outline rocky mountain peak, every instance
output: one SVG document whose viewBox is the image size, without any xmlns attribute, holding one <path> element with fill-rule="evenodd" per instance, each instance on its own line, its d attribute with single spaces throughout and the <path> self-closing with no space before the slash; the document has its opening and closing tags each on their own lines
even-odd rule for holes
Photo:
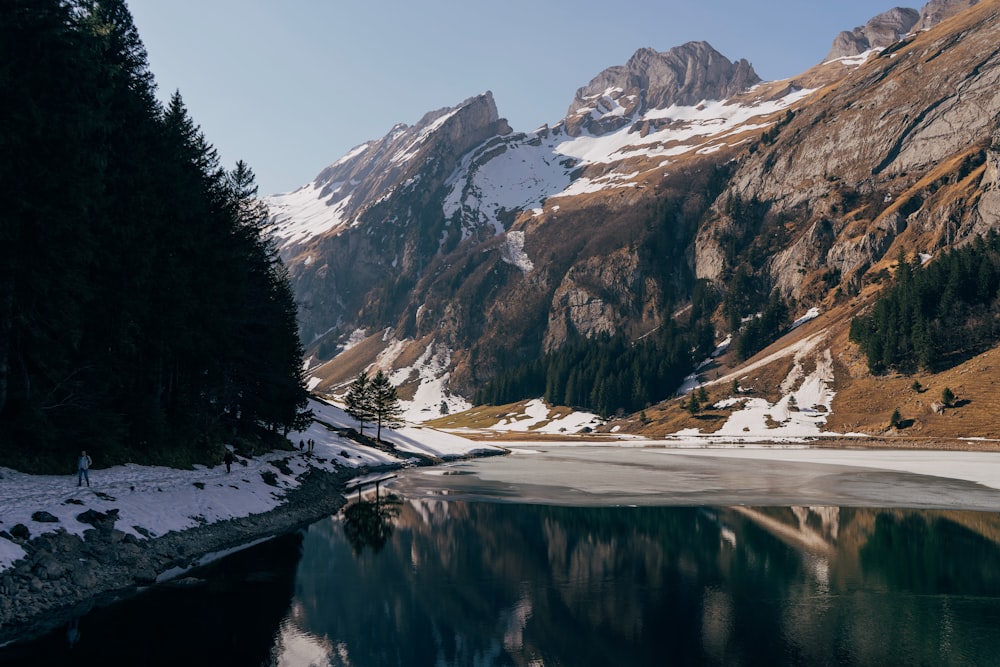
<svg viewBox="0 0 1000 667">
<path fill-rule="evenodd" d="M 833 60 L 838 58 L 855 56 L 874 48 L 885 48 L 896 42 L 905 35 L 914 32 L 928 30 L 943 21 L 979 3 L 979 0 L 931 0 L 919 11 L 910 8 L 896 7 L 874 17 L 863 26 L 857 27 L 850 31 L 843 31 L 836 36 L 825 60 Z"/>
<path fill-rule="evenodd" d="M 294 192 L 270 197 L 272 234 L 277 238 L 287 261 L 307 243 L 324 234 L 335 234 L 361 219 L 374 202 L 397 190 L 402 183 L 411 182 L 419 175 L 425 187 L 436 188 L 456 165 L 463 154 L 494 136 L 509 134 L 511 129 L 506 120 L 500 117 L 492 93 L 488 91 L 454 106 L 428 112 L 415 125 L 397 124 L 382 138 L 365 142 L 320 172 L 313 182 Z"/>
<path fill-rule="evenodd" d="M 896 42 L 903 36 L 911 32 L 921 18 L 921 13 L 914 9 L 909 8 L 895 7 L 872 18 L 863 26 L 856 27 L 851 31 L 843 31 L 837 35 L 825 60 L 832 60 L 843 57 L 855 56 L 874 48 L 884 48 Z M 943 0 L 948 3 L 953 0 Z"/>
<path fill-rule="evenodd" d="M 693 41 L 662 52 L 647 47 L 637 50 L 624 66 L 608 67 L 577 92 L 567 114 L 567 126 L 571 134 L 578 134 L 582 128 L 597 134 L 617 129 L 631 120 L 636 112 L 678 105 L 693 106 L 704 100 L 725 100 L 761 81 L 747 60 L 731 61 L 705 41 Z"/>
<path fill-rule="evenodd" d="M 916 29 L 921 30 L 926 30 L 943 21 L 979 3 L 979 0 L 931 0 L 921 10 L 918 24 Z"/>
</svg>

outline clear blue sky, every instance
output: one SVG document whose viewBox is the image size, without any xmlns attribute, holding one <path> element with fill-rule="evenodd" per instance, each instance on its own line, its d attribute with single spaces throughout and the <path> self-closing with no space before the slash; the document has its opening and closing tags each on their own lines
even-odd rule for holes
<svg viewBox="0 0 1000 667">
<path fill-rule="evenodd" d="M 837 32 L 854 28 L 895 5 L 868 0 L 779 0 L 761 3 L 744 0 L 508 0 L 502 3 L 473 0 L 128 0 L 163 101 L 179 88 L 189 110 L 228 168 L 241 158 L 254 168 L 262 195 L 289 191 L 311 181 L 322 169 L 365 140 L 382 138 L 395 123 L 415 124 L 426 111 L 453 106 L 467 98 L 491 89 L 500 112 L 515 130 L 526 131 L 562 119 L 576 91 L 606 67 L 624 64 L 637 49 L 648 46 L 660 51 L 693 40 L 706 40 L 731 60 L 747 58 L 765 81 L 792 76 L 823 60 Z"/>
</svg>

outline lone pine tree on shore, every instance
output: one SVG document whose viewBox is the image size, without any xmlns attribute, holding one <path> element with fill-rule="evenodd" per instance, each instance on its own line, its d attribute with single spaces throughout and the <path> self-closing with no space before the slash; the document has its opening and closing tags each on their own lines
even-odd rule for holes
<svg viewBox="0 0 1000 667">
<path fill-rule="evenodd" d="M 381 442 L 381 430 L 383 426 L 390 428 L 396 428 L 401 425 L 402 410 L 398 398 L 396 389 L 390 382 L 388 376 L 380 369 L 371 380 L 372 407 L 377 427 L 376 440 Z"/>
<path fill-rule="evenodd" d="M 401 424 L 402 413 L 396 389 L 391 383 L 384 371 L 380 370 L 370 377 L 366 371 L 360 372 L 350 386 L 345 397 L 346 410 L 348 414 L 359 422 L 359 431 L 363 434 L 364 423 L 374 423 L 376 427 L 376 440 L 380 443 L 382 427 L 395 428 Z"/>
<path fill-rule="evenodd" d="M 366 371 L 360 371 L 350 386 L 345 397 L 345 407 L 347 414 L 359 422 L 359 432 L 363 435 L 364 424 L 374 421 L 375 414 L 373 408 L 374 403 L 372 389 L 372 382 Z"/>
</svg>

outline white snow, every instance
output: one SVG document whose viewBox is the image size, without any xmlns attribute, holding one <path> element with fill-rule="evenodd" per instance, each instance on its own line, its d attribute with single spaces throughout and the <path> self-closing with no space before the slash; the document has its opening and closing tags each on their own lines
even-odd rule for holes
<svg viewBox="0 0 1000 667">
<path fill-rule="evenodd" d="M 405 462 L 384 452 L 354 443 L 326 427 L 357 428 L 357 423 L 333 404 L 311 401 L 317 420 L 305 432 L 289 434 L 293 443 L 312 438 L 316 444 L 312 457 L 300 452 L 273 452 L 249 459 L 238 457 L 230 474 L 223 465 L 185 470 L 131 464 L 90 470 L 91 487 L 78 487 L 76 475 L 30 475 L 0 467 L 0 530 L 9 532 L 18 523 L 28 527 L 32 536 L 63 529 L 78 536 L 91 527 L 75 518 L 89 508 L 103 513 L 115 508 L 120 512 L 115 528 L 144 540 L 143 531 L 154 537 L 208 523 L 265 512 L 279 505 L 285 492 L 298 486 L 300 476 L 310 468 L 329 470 Z M 395 430 L 383 430 L 383 437 L 404 452 L 422 453 L 441 458 L 452 458 L 496 448 L 450 434 L 426 428 L 408 426 Z M 0 537 L 0 572 L 26 554 L 20 545 Z M 60 520 L 57 524 L 33 521 L 32 513 L 45 510 Z M 277 486 L 267 485 L 261 473 L 274 473 Z M 284 474 L 274 463 L 284 460 L 293 474 Z M 95 455 L 95 465 L 100 466 L 100 456 Z"/>
<path fill-rule="evenodd" d="M 837 62 L 841 63 L 847 67 L 857 67 L 863 64 L 872 56 L 881 52 L 883 48 L 880 47 L 871 49 L 854 56 L 846 56 L 826 61 L 822 64 Z"/>
<path fill-rule="evenodd" d="M 790 328 L 794 329 L 800 326 L 806 322 L 814 319 L 819 316 L 820 312 L 817 307 L 811 307 L 805 314 L 798 318 L 794 321 Z"/>
<path fill-rule="evenodd" d="M 405 147 L 397 151 L 390 159 L 390 161 L 399 164 L 404 164 L 415 156 L 418 149 L 427 139 L 431 135 L 445 123 L 450 118 L 460 111 L 462 107 L 458 107 L 448 112 L 443 114 L 424 127 L 418 132 L 416 137 Z"/>
<path fill-rule="evenodd" d="M 525 235 L 523 231 L 512 231 L 507 233 L 506 242 L 501 250 L 501 257 L 503 261 L 512 265 L 520 269 L 524 274 L 528 274 L 533 270 L 534 266 L 524 249 L 525 239 Z"/>
<path fill-rule="evenodd" d="M 490 428 L 490 430 L 506 432 L 525 432 L 554 434 L 559 433 L 577 433 L 585 427 L 594 428 L 602 422 L 597 415 L 589 412 L 574 411 L 563 417 L 553 417 L 550 413 L 550 408 L 540 399 L 533 399 L 526 404 L 522 413 L 508 415 Z"/>
<path fill-rule="evenodd" d="M 472 407 L 470 403 L 460 396 L 447 392 L 445 387 L 450 376 L 451 351 L 443 345 L 437 345 L 432 340 L 421 356 L 410 366 L 399 369 L 390 374 L 390 381 L 397 386 L 411 378 L 416 378 L 418 386 L 412 399 L 400 401 L 405 421 L 420 423 L 443 415 L 442 404 L 447 409 L 447 413 L 461 412 Z"/>
<path fill-rule="evenodd" d="M 709 440 L 727 439 L 748 440 L 803 440 L 820 435 L 832 408 L 833 396 L 833 362 L 830 350 L 826 349 L 819 355 L 815 355 L 813 346 L 803 345 L 795 350 L 794 365 L 781 384 L 782 398 L 773 404 L 760 397 L 733 397 L 715 405 L 720 408 L 736 407 L 722 427 L 710 435 Z M 803 362 L 808 355 L 816 365 L 807 376 L 803 370 Z M 743 369 L 738 373 L 719 380 L 719 382 L 731 381 L 737 375 L 744 378 L 750 369 Z M 699 435 L 698 431 L 688 430 L 677 433 L 677 437 Z"/>
<path fill-rule="evenodd" d="M 674 156 L 697 150 L 715 143 L 713 139 L 737 129 L 742 130 L 751 119 L 775 113 L 810 95 L 814 89 L 799 89 L 779 99 L 751 105 L 737 104 L 716 100 L 705 100 L 694 106 L 673 105 L 666 109 L 650 110 L 641 120 L 670 120 L 666 126 L 643 137 L 631 131 L 631 126 L 626 126 L 615 132 L 599 136 L 584 134 L 558 144 L 556 148 L 561 155 L 573 157 L 590 164 L 615 162 L 630 156 L 652 156 L 661 155 Z M 760 124 L 747 129 L 762 128 L 767 124 Z"/>
<path fill-rule="evenodd" d="M 343 214 L 350 202 L 352 194 L 351 185 L 343 182 L 319 187 L 313 182 L 293 192 L 270 197 L 266 200 L 270 209 L 272 222 L 269 231 L 277 240 L 281 248 L 301 243 L 336 228 L 346 227 L 351 222 L 344 218 Z"/>
<path fill-rule="evenodd" d="M 764 128 L 772 123 L 751 121 L 780 111 L 813 93 L 813 89 L 799 89 L 779 99 L 748 104 L 735 104 L 724 101 L 706 100 L 694 106 L 675 106 L 650 111 L 634 120 L 671 121 L 644 136 L 631 130 L 634 123 L 627 124 L 619 130 L 598 136 L 584 132 L 575 138 L 565 134 L 561 125 L 503 138 L 499 143 L 488 142 L 465 157 L 448 181 L 449 192 L 443 206 L 446 218 L 461 213 L 464 239 L 475 226 L 492 225 L 497 234 L 505 229 L 499 217 L 504 211 L 525 210 L 540 212 L 547 199 L 637 186 L 638 171 L 618 172 L 613 169 L 598 177 L 573 177 L 574 172 L 587 165 L 612 164 L 631 157 L 673 157 L 692 152 L 715 152 L 729 143 L 738 144 L 742 139 L 730 140 L 732 136 Z M 625 109 L 604 94 L 601 101 L 608 115 L 623 115 Z M 668 160 L 657 160 L 654 169 L 670 164 Z"/>
</svg>

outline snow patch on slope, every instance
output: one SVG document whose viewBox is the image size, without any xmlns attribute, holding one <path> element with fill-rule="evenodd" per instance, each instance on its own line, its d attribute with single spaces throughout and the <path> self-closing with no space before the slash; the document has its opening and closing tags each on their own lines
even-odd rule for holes
<svg viewBox="0 0 1000 667">
<path fill-rule="evenodd" d="M 534 266 L 524 249 L 525 236 L 523 231 L 512 231 L 507 234 L 505 243 L 501 249 L 501 257 L 504 262 L 515 266 L 521 270 L 523 274 L 528 274 L 533 270 Z"/>
<path fill-rule="evenodd" d="M 774 403 L 758 397 L 732 397 L 716 403 L 714 407 L 720 409 L 735 408 L 722 428 L 710 434 L 701 434 L 700 429 L 685 429 L 677 432 L 674 436 L 697 436 L 706 435 L 712 439 L 724 438 L 753 440 L 798 439 L 819 436 L 830 412 L 835 393 L 832 388 L 834 380 L 832 353 L 828 347 L 819 355 L 813 353 L 819 340 L 819 335 L 806 339 L 794 347 L 794 365 L 780 385 L 783 397 Z M 783 351 L 727 377 L 744 376 L 755 368 L 788 353 Z M 806 375 L 803 361 L 811 355 L 816 367 Z"/>
<path fill-rule="evenodd" d="M 574 411 L 563 417 L 553 417 L 548 406 L 540 399 L 535 399 L 525 404 L 523 413 L 510 414 L 489 429 L 504 432 L 561 433 L 576 433 L 586 427 L 594 428 L 601 423 L 600 417 L 592 413 Z"/>
<path fill-rule="evenodd" d="M 269 231 L 282 248 L 301 243 L 349 223 L 343 215 L 352 198 L 349 185 L 343 182 L 319 187 L 313 182 L 293 192 L 271 197 L 267 200 L 273 221 Z"/>
<path fill-rule="evenodd" d="M 770 126 L 773 121 L 752 123 L 753 119 L 776 113 L 810 95 L 813 89 L 798 89 L 778 99 L 746 104 L 707 100 L 693 106 L 677 106 L 652 110 L 617 131 L 601 135 L 584 133 L 574 138 L 565 134 L 561 125 L 488 143 L 466 156 L 446 184 L 449 189 L 443 207 L 445 217 L 451 219 L 458 214 L 463 226 L 463 239 L 476 227 L 492 225 L 497 234 L 505 230 L 501 217 L 505 212 L 541 209 L 546 199 L 636 186 L 635 179 L 641 174 L 633 169 L 628 172 L 611 171 L 598 177 L 574 177 L 583 166 L 601 164 L 613 164 L 629 158 L 658 158 L 656 169 L 669 164 L 671 158 L 696 151 L 713 152 L 727 146 L 731 137 Z M 645 122 L 661 129 L 649 131 L 645 136 L 635 130 L 636 125 Z M 606 114 L 623 115 L 624 109 L 617 102 L 606 109 Z"/>
<path fill-rule="evenodd" d="M 394 371 L 389 375 L 390 381 L 395 387 L 412 380 L 418 383 L 412 399 L 400 401 L 404 419 L 409 422 L 418 423 L 439 417 L 443 414 L 463 411 L 472 407 L 468 401 L 446 390 L 447 381 L 450 377 L 451 351 L 443 345 L 437 345 L 432 341 L 421 356 L 411 365 Z"/>
</svg>

